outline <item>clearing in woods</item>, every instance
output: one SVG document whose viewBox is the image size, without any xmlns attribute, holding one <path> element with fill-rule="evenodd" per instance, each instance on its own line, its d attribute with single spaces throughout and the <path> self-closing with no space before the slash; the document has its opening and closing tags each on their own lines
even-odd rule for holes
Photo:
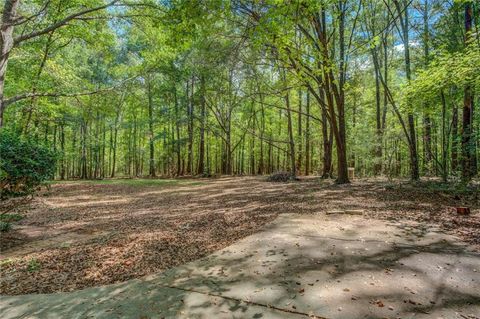
<svg viewBox="0 0 480 319">
<path fill-rule="evenodd" d="M 93 286 L 116 283 L 162 271 L 208 255 L 258 231 L 281 214 L 311 215 L 347 210 L 363 212 L 363 218 L 370 218 L 401 221 L 408 224 L 406 231 L 421 234 L 438 228 L 459 236 L 464 240 L 479 247 L 478 229 L 480 222 L 478 192 L 459 193 L 445 189 L 438 189 L 438 184 L 426 182 L 420 184 L 400 183 L 393 184 L 384 180 L 360 180 L 350 185 L 341 186 L 315 178 L 305 178 L 298 182 L 284 183 L 271 183 L 260 177 L 225 177 L 216 179 L 148 179 L 60 182 L 53 184 L 50 191 L 46 191 L 20 212 L 25 218 L 14 224 L 14 231 L 1 236 L 2 252 L 0 290 L 2 294 L 48 293 L 75 290 Z M 471 215 L 465 217 L 454 214 L 453 207 L 468 204 L 472 209 Z"/>
<path fill-rule="evenodd" d="M 390 184 L 386 182 L 365 180 L 341 186 L 311 178 L 289 183 L 270 183 L 261 178 L 247 177 L 210 180 L 129 180 L 55 183 L 50 192 L 36 199 L 16 228 L 2 243 L 12 245 L 3 250 L 1 293 L 17 296 L 3 296 L 0 301 L 0 317 L 5 318 L 42 317 L 149 318 L 303 318 L 480 318 L 480 256 L 478 250 L 479 203 L 476 192 L 459 194 L 431 189 L 434 184 Z M 471 216 L 456 216 L 451 208 L 460 202 L 473 208 Z M 23 293 L 63 292 L 47 295 Z"/>
</svg>

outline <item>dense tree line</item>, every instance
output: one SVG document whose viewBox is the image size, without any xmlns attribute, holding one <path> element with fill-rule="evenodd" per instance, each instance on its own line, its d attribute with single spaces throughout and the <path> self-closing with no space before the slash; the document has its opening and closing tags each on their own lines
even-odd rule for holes
<svg viewBox="0 0 480 319">
<path fill-rule="evenodd" d="M 473 109 L 479 103 L 480 73 L 480 7 L 476 1 L 424 0 L 387 0 L 221 1 L 148 1 L 54 0 L 44 1 L 4 0 L 1 25 L 0 60 L 0 122 L 2 126 L 49 147 L 59 155 L 55 178 L 100 178 L 124 176 L 166 176 L 232 174 L 267 174 L 283 170 L 295 175 L 317 174 L 325 178 L 335 177 L 339 183 L 348 182 L 347 167 L 354 167 L 359 176 L 408 176 L 414 180 L 421 176 L 460 177 L 466 182 L 478 174 L 480 116 Z"/>
</svg>

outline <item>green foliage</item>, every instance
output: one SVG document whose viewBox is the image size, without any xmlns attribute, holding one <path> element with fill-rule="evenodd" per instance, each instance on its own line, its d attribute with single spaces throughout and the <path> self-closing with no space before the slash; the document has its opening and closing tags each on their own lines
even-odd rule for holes
<svg viewBox="0 0 480 319">
<path fill-rule="evenodd" d="M 478 88 L 480 85 L 480 46 L 473 44 L 461 51 L 452 53 L 443 52 L 436 57 L 427 67 L 419 71 L 418 77 L 414 80 L 405 88 L 405 98 L 419 102 L 430 101 L 438 98 L 441 91 L 445 92 L 451 88 L 462 88 L 467 85 Z"/>
<path fill-rule="evenodd" d="M 18 221 L 24 218 L 20 214 L 16 214 L 14 213 L 12 214 L 6 213 L 4 214 L 0 214 L 0 221 L 3 222 L 13 222 Z"/>
<path fill-rule="evenodd" d="M 44 182 L 53 176 L 55 170 L 56 154 L 44 146 L 39 144 L 32 139 L 21 137 L 17 134 L 4 129 L 0 131 L 0 182 L 1 190 L 0 197 L 4 198 L 12 196 L 19 196 L 31 194 Z"/>
<path fill-rule="evenodd" d="M 11 230 L 11 224 L 8 222 L 0 221 L 0 232 L 7 232 Z"/>
<path fill-rule="evenodd" d="M 34 272 L 40 270 L 41 266 L 40 262 L 37 259 L 33 258 L 31 259 L 30 259 L 27 265 L 27 271 L 30 272 Z"/>
<path fill-rule="evenodd" d="M 61 154 L 55 177 L 93 179 L 114 176 L 138 177 L 147 174 L 150 162 L 150 142 L 153 147 L 156 174 L 168 177 L 192 173 L 186 169 L 191 154 L 193 174 L 225 173 L 228 161 L 233 162 L 235 174 L 267 174 L 280 170 L 288 170 L 288 128 L 284 94 L 289 93 L 293 116 L 292 129 L 301 164 L 305 167 L 307 138 L 310 151 L 309 173 L 317 174 L 321 171 L 324 154 L 323 126 L 328 135 L 332 124 L 323 115 L 321 102 L 323 93 L 333 85 L 338 86 L 343 67 L 347 156 L 359 177 L 382 174 L 394 177 L 405 175 L 409 168 L 409 151 L 401 121 L 407 122 L 407 113 L 414 116 L 418 152 L 425 171 L 438 173 L 441 167 L 452 166 L 449 175 L 454 175 L 460 169 L 450 164 L 453 151 L 461 154 L 462 110 L 465 86 L 471 86 L 475 98 L 474 105 L 478 105 L 480 84 L 480 51 L 478 47 L 478 33 L 473 34 L 470 46 L 465 45 L 463 16 L 465 0 L 460 0 L 447 6 L 438 1 L 399 2 L 409 6 L 404 12 L 410 15 L 411 37 L 409 43 L 412 80 L 406 81 L 404 48 L 401 34 L 390 17 L 398 14 L 393 3 L 380 0 L 357 2 L 326 0 L 283 1 L 279 0 L 249 1 L 165 1 L 143 0 L 126 2 L 79 18 L 52 32 L 25 42 L 10 52 L 5 93 L 6 98 L 30 92 L 61 94 L 20 100 L 6 108 L 4 122 L 7 127 L 28 136 Z M 104 0 L 21 1 L 19 15 L 33 20 L 14 29 L 16 34 L 42 29 L 73 13 L 103 4 Z M 434 159 L 426 160 L 424 117 L 431 121 Z M 310 91 L 309 126 L 307 135 L 305 114 L 308 86 L 320 93 L 317 98 Z M 197 171 L 200 155 L 200 132 L 205 145 L 203 171 Z M 480 113 L 474 110 L 474 137 L 478 136 Z M 134 180 L 94 182 L 134 185 L 144 183 Z M 171 183 L 152 179 L 145 183 L 159 186 Z M 325 14 L 324 21 L 316 26 L 312 17 Z M 326 29 L 325 49 L 317 31 Z M 334 77 L 329 87 L 323 79 L 331 71 Z M 345 62 L 340 58 L 342 38 L 345 45 Z M 380 74 L 392 97 L 387 99 L 386 89 L 378 78 Z M 47 3 L 44 14 L 35 15 Z M 114 86 L 127 78 L 131 79 L 121 86 Z M 427 14 L 426 20 L 420 19 L 423 11 Z M 379 65 L 372 61 L 375 52 Z M 332 139 L 335 153 L 337 141 Z M 98 92 L 79 96 L 84 92 Z"/>
</svg>

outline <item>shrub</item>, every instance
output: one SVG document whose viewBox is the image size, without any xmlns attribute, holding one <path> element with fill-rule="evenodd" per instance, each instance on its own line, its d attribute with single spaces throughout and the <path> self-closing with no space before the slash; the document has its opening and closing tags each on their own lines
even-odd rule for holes
<svg viewBox="0 0 480 319">
<path fill-rule="evenodd" d="M 41 266 L 40 262 L 37 259 L 33 258 L 31 259 L 30 259 L 27 265 L 27 268 L 28 272 L 34 272 L 40 270 Z"/>
<path fill-rule="evenodd" d="M 297 180 L 297 179 L 293 177 L 291 173 L 287 172 L 277 172 L 270 175 L 267 180 L 271 182 L 287 182 L 293 180 Z"/>
<path fill-rule="evenodd" d="M 18 214 L 11 214 L 3 213 L 5 214 L 0 214 L 0 222 L 6 222 L 6 223 L 18 221 L 24 218 L 22 216 Z"/>
<path fill-rule="evenodd" d="M 3 129 L 0 132 L 0 199 L 4 199 L 10 197 L 23 196 L 33 194 L 41 184 L 54 175 L 55 169 L 56 155 L 48 148 L 35 142 L 33 139 L 23 138 L 16 134 Z"/>
<path fill-rule="evenodd" d="M 0 232 L 8 232 L 11 228 L 11 224 L 8 222 L 6 222 L 0 221 Z"/>
</svg>

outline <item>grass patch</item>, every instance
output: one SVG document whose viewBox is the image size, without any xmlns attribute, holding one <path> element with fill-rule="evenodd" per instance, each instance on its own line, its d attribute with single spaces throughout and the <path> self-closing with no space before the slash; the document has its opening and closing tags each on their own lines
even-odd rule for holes
<svg viewBox="0 0 480 319">
<path fill-rule="evenodd" d="M 31 259 L 30 259 L 27 265 L 27 271 L 30 272 L 34 272 L 40 270 L 41 266 L 40 262 L 37 259 L 33 258 Z"/>
<path fill-rule="evenodd" d="M 0 214 L 0 222 L 3 222 L 8 223 L 18 221 L 24 218 L 19 214 L 14 213 L 10 214 L 11 213 L 7 213 L 5 214 Z"/>
<path fill-rule="evenodd" d="M 0 260 L 0 268 L 9 266 L 10 265 L 14 263 L 14 260 L 13 260 L 9 258 L 2 260 Z"/>
<path fill-rule="evenodd" d="M 11 230 L 11 228 L 12 228 L 10 223 L 6 222 L 0 221 L 0 232 L 7 232 Z"/>
</svg>

